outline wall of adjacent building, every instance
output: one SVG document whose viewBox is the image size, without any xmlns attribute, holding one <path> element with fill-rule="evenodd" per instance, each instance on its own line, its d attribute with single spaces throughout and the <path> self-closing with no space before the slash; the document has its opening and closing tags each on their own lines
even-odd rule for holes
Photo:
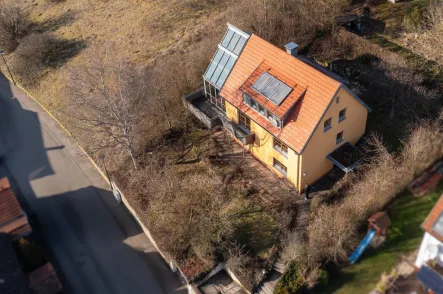
<svg viewBox="0 0 443 294">
<path fill-rule="evenodd" d="M 443 253 L 441 249 L 442 243 L 431 235 L 429 233 L 425 232 L 415 263 L 415 266 L 419 268 L 423 265 L 429 260 L 437 259 L 437 263 L 441 266 L 443 266 Z"/>
<path fill-rule="evenodd" d="M 354 144 L 362 137 L 365 132 L 368 112 L 366 108 L 359 102 L 345 89 L 341 88 L 330 105 L 321 121 L 318 125 L 311 138 L 301 155 L 300 173 L 299 174 L 300 178 L 298 188 L 302 190 L 306 184 L 312 184 L 321 177 L 329 172 L 333 167 L 333 163 L 325 157 L 334 150 L 346 142 Z M 332 118 L 332 127 L 328 131 L 324 132 L 324 123 L 328 118 Z M 342 131 L 344 132 L 344 140 L 340 143 L 336 145 L 336 135 Z M 345 120 L 338 122 L 339 116 L 339 112 L 345 108 L 347 109 Z M 340 98 L 339 103 L 335 102 L 338 95 Z"/>
</svg>

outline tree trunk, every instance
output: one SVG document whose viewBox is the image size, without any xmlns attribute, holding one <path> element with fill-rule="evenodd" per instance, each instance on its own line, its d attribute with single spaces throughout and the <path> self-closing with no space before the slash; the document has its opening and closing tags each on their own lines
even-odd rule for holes
<svg viewBox="0 0 443 294">
<path fill-rule="evenodd" d="M 129 154 L 133 163 L 134 168 L 137 169 L 137 164 L 134 152 L 132 146 L 130 146 L 129 149 Z"/>
</svg>

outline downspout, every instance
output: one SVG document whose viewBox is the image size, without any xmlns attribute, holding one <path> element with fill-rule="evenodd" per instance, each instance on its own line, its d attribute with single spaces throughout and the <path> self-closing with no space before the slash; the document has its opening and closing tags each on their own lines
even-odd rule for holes
<svg viewBox="0 0 443 294">
<path fill-rule="evenodd" d="M 298 154 L 298 170 L 297 179 L 298 177 L 297 185 L 298 187 L 297 188 L 300 194 L 301 192 L 301 169 L 302 171 L 301 162 L 301 154 Z"/>
</svg>

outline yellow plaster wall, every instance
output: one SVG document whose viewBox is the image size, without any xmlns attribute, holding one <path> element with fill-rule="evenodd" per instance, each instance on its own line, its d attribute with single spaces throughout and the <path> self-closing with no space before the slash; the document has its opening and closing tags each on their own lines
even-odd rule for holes
<svg viewBox="0 0 443 294">
<path fill-rule="evenodd" d="M 299 174 L 298 176 L 299 168 L 299 162 L 300 156 L 291 149 L 289 147 L 288 151 L 288 155 L 287 164 L 288 170 L 287 177 L 294 185 L 294 186 L 298 188 L 298 182 Z"/>
<path fill-rule="evenodd" d="M 273 135 L 252 120 L 251 121 L 251 132 L 255 133 L 255 141 L 253 145 L 246 146 L 246 148 L 253 156 L 257 158 L 277 173 L 278 175 L 283 176 L 280 172 L 273 167 L 273 158 L 275 158 L 287 167 L 287 178 L 295 185 L 297 184 L 298 156 L 294 151 L 289 148 L 287 157 L 273 148 Z M 237 123 L 238 123 L 238 109 L 228 102 L 226 100 L 226 114 L 228 118 Z"/>
<path fill-rule="evenodd" d="M 333 163 L 325 156 L 346 142 L 354 144 L 358 141 L 365 132 L 367 117 L 368 113 L 367 109 L 354 98 L 345 89 L 341 89 L 334 99 L 331 104 L 307 145 L 301 156 L 301 163 L 299 176 L 300 178 L 298 189 L 303 190 L 306 183 L 310 185 L 333 168 Z M 332 128 L 324 133 L 324 121 L 332 116 Z M 346 119 L 338 123 L 339 111 L 347 107 Z M 344 131 L 344 139 L 341 144 L 336 144 L 336 136 L 340 131 Z M 340 96 L 340 102 L 336 103 L 337 96 Z"/>
<path fill-rule="evenodd" d="M 225 102 L 226 116 L 230 119 L 236 123 L 238 123 L 238 109 L 234 106 L 225 100 Z"/>
</svg>

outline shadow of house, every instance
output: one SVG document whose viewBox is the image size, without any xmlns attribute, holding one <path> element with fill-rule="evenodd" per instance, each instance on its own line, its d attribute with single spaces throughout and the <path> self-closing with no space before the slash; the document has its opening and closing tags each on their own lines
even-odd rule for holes
<svg viewBox="0 0 443 294">
<path fill-rule="evenodd" d="M 28 215 L 33 214 L 32 223 L 35 232 L 39 232 L 43 236 L 42 241 L 46 243 L 53 263 L 61 272 L 60 276 L 66 293 L 141 293 L 147 290 L 151 293 L 185 293 L 178 279 L 173 279 L 168 267 L 155 249 L 145 244 L 138 238 L 143 232 L 124 206 L 117 203 L 111 191 L 93 185 L 94 180 L 86 177 L 84 171 L 78 168 L 77 163 L 83 159 L 73 153 L 79 150 L 69 143 L 66 135 L 50 118 L 31 111 L 35 107 L 30 100 L 28 104 L 15 89 L 11 89 L 9 83 L 0 75 L 0 98 L 2 109 L 7 109 L 8 117 L 8 149 L 0 164 L 0 177 L 6 176 L 11 179 L 12 186 Z M 21 105 L 14 92 L 25 105 Z"/>
<path fill-rule="evenodd" d="M 22 270 L 11 242 L 9 238 L 6 234 L 0 233 L 0 293 L 5 294 L 30 294 L 28 286 L 28 282 L 25 275 Z"/>
</svg>

